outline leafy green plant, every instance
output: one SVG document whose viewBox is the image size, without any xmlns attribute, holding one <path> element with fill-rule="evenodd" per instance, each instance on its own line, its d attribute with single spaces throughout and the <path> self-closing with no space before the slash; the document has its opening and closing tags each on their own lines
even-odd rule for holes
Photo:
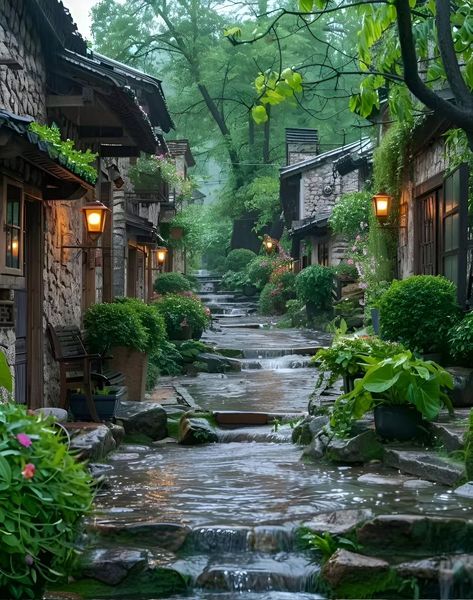
<svg viewBox="0 0 473 600">
<path fill-rule="evenodd" d="M 451 357 L 460 364 L 467 366 L 471 366 L 473 363 L 473 312 L 468 313 L 470 314 L 465 315 L 461 321 L 450 329 L 448 337 Z"/>
<path fill-rule="evenodd" d="M 179 375 L 183 372 L 182 363 L 182 357 L 176 346 L 172 342 L 164 341 L 160 346 L 153 349 L 150 354 L 148 360 L 148 364 L 146 390 L 152 390 L 155 386 L 160 376 L 174 376 Z"/>
<path fill-rule="evenodd" d="M 352 281 L 356 281 L 358 278 L 358 273 L 357 269 L 354 264 L 350 264 L 344 261 L 338 264 L 334 269 L 334 273 L 339 279 Z"/>
<path fill-rule="evenodd" d="M 320 265 L 313 265 L 304 269 L 296 276 L 295 287 L 297 298 L 307 304 L 309 303 L 314 306 L 316 310 L 324 311 L 329 310 L 332 306 L 333 269 Z"/>
<path fill-rule="evenodd" d="M 279 266 L 286 263 L 286 261 L 278 256 L 258 256 L 249 263 L 247 269 L 249 281 L 260 290 L 269 282 L 272 272 Z"/>
<path fill-rule="evenodd" d="M 90 306 L 84 316 L 84 325 L 87 344 L 91 351 L 103 353 L 115 346 L 125 346 L 143 352 L 149 348 L 149 336 L 135 308 L 128 303 L 103 303 Z"/>
<path fill-rule="evenodd" d="M 320 349 L 310 361 L 315 363 L 322 372 L 331 372 L 329 384 L 333 384 L 337 378 L 345 376 L 362 374 L 367 367 L 364 358 L 371 357 L 381 360 L 385 359 L 405 351 L 405 349 L 401 344 L 384 341 L 375 336 L 366 336 L 362 337 L 338 337 L 329 348 Z"/>
<path fill-rule="evenodd" d="M 366 371 L 363 377 L 355 381 L 355 385 L 353 391 L 343 395 L 336 400 L 331 418 L 331 426 L 338 435 L 347 435 L 350 430 L 352 421 L 359 419 L 367 412 L 379 405 L 411 405 L 417 409 L 426 420 L 432 420 L 436 418 L 444 405 L 449 411 L 453 411 L 451 402 L 444 390 L 453 388 L 453 380 L 451 375 L 442 367 L 431 361 L 425 361 L 415 358 L 410 351 L 406 351 L 380 361 L 374 357 L 367 356 L 362 359 L 366 366 Z"/>
<path fill-rule="evenodd" d="M 351 241 L 364 230 L 363 223 L 368 223 L 372 210 L 372 193 L 365 191 L 359 192 L 352 192 L 342 195 L 335 205 L 332 214 L 329 219 L 329 223 L 331 228 L 335 234 L 342 235 Z"/>
<path fill-rule="evenodd" d="M 191 181 L 179 175 L 176 168 L 175 162 L 171 157 L 163 155 L 142 155 L 130 169 L 129 172 L 130 180 L 137 189 L 149 189 L 153 190 L 159 187 L 161 181 L 164 181 L 169 187 L 178 189 L 180 195 L 180 200 L 188 198 L 192 195 L 193 185 Z"/>
<path fill-rule="evenodd" d="M 284 314 L 286 307 L 286 299 L 283 288 L 276 284 L 271 283 L 267 283 L 262 290 L 259 298 L 258 307 L 260 314 L 265 315 L 269 315 Z"/>
<path fill-rule="evenodd" d="M 322 562 L 324 563 L 329 560 L 332 555 L 340 548 L 342 548 L 356 552 L 360 551 L 361 547 L 360 545 L 346 537 L 336 537 L 328 532 L 326 532 L 319 534 L 309 531 L 302 536 L 302 538 L 310 549 L 315 551 L 322 556 Z"/>
<path fill-rule="evenodd" d="M 52 418 L 27 414 L 25 407 L 12 403 L 0 404 L 0 509 L 1 515 L 0 540 L 2 547 L 0 554 L 0 598 L 41 598 L 46 582 L 66 579 L 75 555 L 74 544 L 78 535 L 82 516 L 90 510 L 92 499 L 92 486 L 91 479 L 83 465 L 69 453 L 60 436 Z"/>
<path fill-rule="evenodd" d="M 163 343 L 167 338 L 166 329 L 163 317 L 154 305 L 146 304 L 141 299 L 124 297 L 125 298 L 116 298 L 113 302 L 129 306 L 136 313 L 147 334 L 146 351 L 150 351 Z"/>
<path fill-rule="evenodd" d="M 177 346 L 178 351 L 184 363 L 191 363 L 195 361 L 199 354 L 211 351 L 211 349 L 205 344 L 197 340 L 186 340 Z"/>
<path fill-rule="evenodd" d="M 473 408 L 470 412 L 468 422 L 468 428 L 466 437 L 465 454 L 464 458 L 465 462 L 465 470 L 466 476 L 468 481 L 473 481 Z"/>
<path fill-rule="evenodd" d="M 174 294 L 167 294 L 154 303 L 164 318 L 169 339 L 175 339 L 174 335 L 178 337 L 183 327 L 189 326 L 195 336 L 205 330 L 210 325 L 210 317 L 204 305 L 197 297 Z"/>
<path fill-rule="evenodd" d="M 455 285 L 444 277 L 438 276 L 420 275 L 410 277 L 401 281 L 394 281 L 388 289 L 379 300 L 381 331 L 382 337 L 405 344 L 410 349 L 426 353 L 433 352 L 442 352 L 445 348 L 449 330 L 457 321 L 459 317 L 459 309 L 456 298 Z"/>
<path fill-rule="evenodd" d="M 62 140 L 59 127 L 54 122 L 51 126 L 43 125 L 33 121 L 29 126 L 30 132 L 37 135 L 39 139 L 47 144 L 49 153 L 52 157 L 57 159 L 69 169 L 90 183 L 95 184 L 97 177 L 97 169 L 91 165 L 95 162 L 98 155 L 87 149 L 85 152 L 76 149 L 73 141 L 68 139 L 66 141 Z"/>
<path fill-rule="evenodd" d="M 191 284 L 185 276 L 176 272 L 171 272 L 169 273 L 163 273 L 158 275 L 154 283 L 153 288 L 156 293 L 162 295 L 171 293 L 172 294 L 191 290 Z"/>
<path fill-rule="evenodd" d="M 227 271 L 224 275 L 222 279 L 221 285 L 221 289 L 235 291 L 241 291 L 247 286 L 252 285 L 246 270 L 237 272 L 231 271 Z"/>
<path fill-rule="evenodd" d="M 257 256 L 254 252 L 248 249 L 243 248 L 239 248 L 230 251 L 226 258 L 225 263 L 225 267 L 226 271 L 240 272 L 245 270 L 249 263 Z"/>
</svg>

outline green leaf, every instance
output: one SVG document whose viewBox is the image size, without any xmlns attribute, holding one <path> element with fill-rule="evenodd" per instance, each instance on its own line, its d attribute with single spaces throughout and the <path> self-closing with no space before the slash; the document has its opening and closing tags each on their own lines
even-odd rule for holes
<svg viewBox="0 0 473 600">
<path fill-rule="evenodd" d="M 13 388 L 12 381 L 12 376 L 8 362 L 4 353 L 0 351 L 0 387 L 4 387 L 8 392 L 12 393 Z"/>
<path fill-rule="evenodd" d="M 301 12 L 305 12 L 306 13 L 311 12 L 313 8 L 314 0 L 299 0 L 299 7 Z"/>
<path fill-rule="evenodd" d="M 242 32 L 240 27 L 234 26 L 224 29 L 224 36 L 227 37 L 241 38 L 241 36 Z"/>
<path fill-rule="evenodd" d="M 1 455 L 0 456 L 0 479 L 2 479 L 5 483 L 10 484 L 11 482 L 12 475 L 11 468 L 7 460 Z"/>
<path fill-rule="evenodd" d="M 265 107 L 261 105 L 259 105 L 252 108 L 252 117 L 256 124 L 262 124 L 268 121 L 268 116 Z"/>
<path fill-rule="evenodd" d="M 380 393 L 384 392 L 393 386 L 399 379 L 400 373 L 394 373 L 392 365 L 385 365 L 379 368 L 375 367 L 370 369 L 366 374 L 363 380 L 363 387 L 368 391 L 374 393 Z"/>
</svg>

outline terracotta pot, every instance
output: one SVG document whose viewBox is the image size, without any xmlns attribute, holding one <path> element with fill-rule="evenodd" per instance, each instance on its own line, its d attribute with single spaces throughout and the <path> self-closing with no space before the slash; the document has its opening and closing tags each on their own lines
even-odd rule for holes
<svg viewBox="0 0 473 600">
<path fill-rule="evenodd" d="M 148 354 L 126 347 L 115 347 L 110 350 L 113 357 L 111 360 L 112 367 L 124 375 L 126 385 L 128 392 L 128 399 L 132 401 L 140 401 L 144 400 L 146 385 L 148 358 Z"/>
</svg>

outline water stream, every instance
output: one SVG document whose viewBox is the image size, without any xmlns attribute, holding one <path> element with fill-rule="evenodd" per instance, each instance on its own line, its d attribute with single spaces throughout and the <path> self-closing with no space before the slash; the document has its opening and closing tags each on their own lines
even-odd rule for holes
<svg viewBox="0 0 473 600">
<path fill-rule="evenodd" d="M 377 483 L 376 476 L 361 483 L 358 478 L 368 471 L 364 468 L 320 464 L 301 461 L 301 449 L 291 444 L 291 423 L 277 427 L 251 427 L 219 431 L 219 443 L 193 447 L 180 446 L 174 443 L 132 447 L 123 446 L 111 458 L 110 486 L 98 496 L 95 522 L 97 526 L 156 522 L 188 529 L 186 543 L 176 552 L 159 553 L 160 561 L 191 577 L 194 588 L 185 598 L 199 600 L 313 600 L 322 597 L 314 593 L 314 583 L 320 568 L 310 556 L 298 550 L 295 538 L 296 528 L 323 512 L 347 508 L 369 508 L 375 513 L 403 513 L 465 515 L 471 511 L 472 504 L 438 485 L 414 489 L 398 479 L 395 485 Z M 227 348 L 237 347 L 244 337 L 246 347 L 242 373 L 202 374 L 195 378 L 181 378 L 179 384 L 186 386 L 198 404 L 206 410 L 241 410 L 304 414 L 317 374 L 315 368 L 307 368 L 309 354 L 295 352 L 291 349 L 321 345 L 326 339 L 317 339 L 306 332 L 291 331 L 285 344 L 281 344 L 281 330 L 265 331 L 263 338 L 259 329 L 248 329 L 238 335 L 231 328 L 210 333 L 210 338 Z M 370 465 L 369 473 L 392 476 L 393 472 L 379 465 Z M 444 596 L 448 598 L 450 565 L 445 565 Z M 142 548 L 143 542 L 137 537 L 136 546 Z M 173 600 L 184 600 L 184 596 L 173 596 Z"/>
</svg>

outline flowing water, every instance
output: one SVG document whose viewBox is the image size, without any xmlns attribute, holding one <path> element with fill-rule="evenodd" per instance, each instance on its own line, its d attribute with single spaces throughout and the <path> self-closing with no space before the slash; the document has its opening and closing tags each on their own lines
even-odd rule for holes
<svg viewBox="0 0 473 600">
<path fill-rule="evenodd" d="M 415 489 L 404 485 L 399 476 L 391 486 L 388 479 L 373 477 L 358 481 L 367 469 L 301 461 L 301 449 L 290 443 L 291 424 L 277 426 L 250 427 L 219 431 L 219 443 L 193 447 L 178 446 L 174 443 L 132 447 L 123 446 L 112 456 L 109 487 L 97 498 L 96 527 L 126 525 L 153 522 L 187 535 L 185 544 L 177 551 L 150 549 L 159 563 L 169 565 L 191 578 L 193 589 L 188 596 L 175 596 L 173 600 L 313 600 L 321 597 L 313 592 L 320 566 L 297 547 L 295 532 L 298 527 L 320 513 L 347 508 L 369 508 L 375 513 L 403 513 L 465 515 L 471 511 L 472 504 L 438 485 Z M 181 378 L 178 383 L 185 385 L 200 406 L 208 410 L 263 411 L 277 413 L 304 413 L 317 374 L 315 369 L 306 367 L 309 354 L 294 352 L 293 348 L 316 347 L 327 341 L 326 337 L 291 331 L 281 345 L 281 330 L 238 329 L 227 328 L 209 335 L 223 347 L 246 347 L 242 372 L 222 375 L 202 374 L 195 378 Z M 370 473 L 392 477 L 395 473 L 377 465 L 370 465 Z M 448 594 L 451 565 L 446 565 L 443 593 Z M 136 537 L 137 548 L 146 545 L 145 540 Z"/>
</svg>

